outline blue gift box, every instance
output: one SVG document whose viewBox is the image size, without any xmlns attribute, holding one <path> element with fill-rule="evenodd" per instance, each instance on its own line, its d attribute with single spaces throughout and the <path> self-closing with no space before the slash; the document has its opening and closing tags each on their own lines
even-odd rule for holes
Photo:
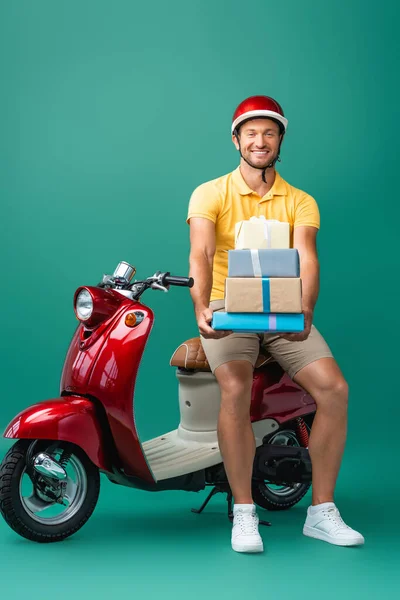
<svg viewBox="0 0 400 600">
<path fill-rule="evenodd" d="M 214 330 L 229 330 L 240 333 L 251 333 L 280 332 L 297 333 L 304 330 L 304 313 L 230 313 L 219 311 L 213 313 L 213 317 L 211 325 Z"/>
<path fill-rule="evenodd" d="M 300 270 L 299 255 L 297 249 L 260 249 L 256 250 L 245 249 L 241 250 L 228 250 L 228 277 L 300 277 Z"/>
</svg>

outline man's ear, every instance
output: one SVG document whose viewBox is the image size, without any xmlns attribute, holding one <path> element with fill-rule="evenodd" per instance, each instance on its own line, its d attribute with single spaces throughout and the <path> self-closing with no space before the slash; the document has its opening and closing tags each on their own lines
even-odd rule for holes
<svg viewBox="0 0 400 600">
<path fill-rule="evenodd" d="M 239 150 L 239 145 L 236 133 L 233 133 L 232 136 L 232 141 L 234 144 L 237 150 Z"/>
</svg>

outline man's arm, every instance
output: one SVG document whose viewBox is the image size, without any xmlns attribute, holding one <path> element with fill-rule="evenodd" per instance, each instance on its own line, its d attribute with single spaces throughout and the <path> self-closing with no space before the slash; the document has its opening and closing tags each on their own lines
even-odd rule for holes
<svg viewBox="0 0 400 600">
<path fill-rule="evenodd" d="M 194 278 L 194 284 L 190 291 L 194 306 L 195 313 L 200 333 L 206 338 L 218 338 L 223 337 L 231 332 L 216 331 L 210 327 L 212 316 L 212 311 L 209 307 L 213 278 L 212 274 L 213 270 L 213 262 L 216 248 L 215 225 L 212 221 L 206 218 L 196 217 L 190 218 L 190 254 L 189 261 L 190 265 L 189 276 Z"/>
<path fill-rule="evenodd" d="M 195 217 L 190 218 L 190 254 L 189 261 L 190 267 L 189 276 L 194 278 L 194 284 L 190 291 L 193 302 L 196 315 L 209 307 L 210 298 L 213 278 L 212 279 L 213 262 L 215 251 L 215 225 L 212 221 L 205 218 Z"/>
<path fill-rule="evenodd" d="M 319 290 L 319 262 L 317 252 L 316 239 L 318 231 L 317 227 L 307 226 L 299 226 L 294 228 L 294 234 L 293 247 L 298 249 L 300 260 L 300 276 L 302 280 L 302 308 L 305 319 L 305 327 L 304 331 L 298 334 L 289 334 L 281 337 L 293 341 L 301 341 L 307 339 L 311 329 L 314 308 L 317 301 Z"/>
<path fill-rule="evenodd" d="M 319 292 L 319 262 L 317 253 L 316 240 L 318 229 L 314 227 L 306 226 L 300 226 L 294 229 L 294 248 L 298 249 L 300 260 L 300 276 L 302 280 L 302 302 L 303 310 L 313 312 L 316 304 Z"/>
</svg>

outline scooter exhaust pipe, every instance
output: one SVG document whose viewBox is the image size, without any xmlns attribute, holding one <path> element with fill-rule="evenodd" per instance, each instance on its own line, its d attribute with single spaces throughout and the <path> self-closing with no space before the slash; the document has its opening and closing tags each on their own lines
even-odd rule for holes
<svg viewBox="0 0 400 600">
<path fill-rule="evenodd" d="M 67 474 L 64 468 L 56 461 L 52 457 L 45 453 L 40 453 L 34 458 L 33 465 L 34 469 L 43 476 L 59 480 L 64 480 L 67 478 Z"/>
</svg>

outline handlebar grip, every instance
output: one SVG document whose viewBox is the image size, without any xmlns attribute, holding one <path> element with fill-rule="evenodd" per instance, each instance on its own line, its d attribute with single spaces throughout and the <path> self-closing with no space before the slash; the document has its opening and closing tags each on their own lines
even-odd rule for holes
<svg viewBox="0 0 400 600">
<path fill-rule="evenodd" d="M 166 275 L 164 278 L 164 284 L 169 285 L 182 286 L 191 288 L 194 285 L 194 281 L 192 277 L 189 278 L 185 277 L 174 276 Z"/>
</svg>

